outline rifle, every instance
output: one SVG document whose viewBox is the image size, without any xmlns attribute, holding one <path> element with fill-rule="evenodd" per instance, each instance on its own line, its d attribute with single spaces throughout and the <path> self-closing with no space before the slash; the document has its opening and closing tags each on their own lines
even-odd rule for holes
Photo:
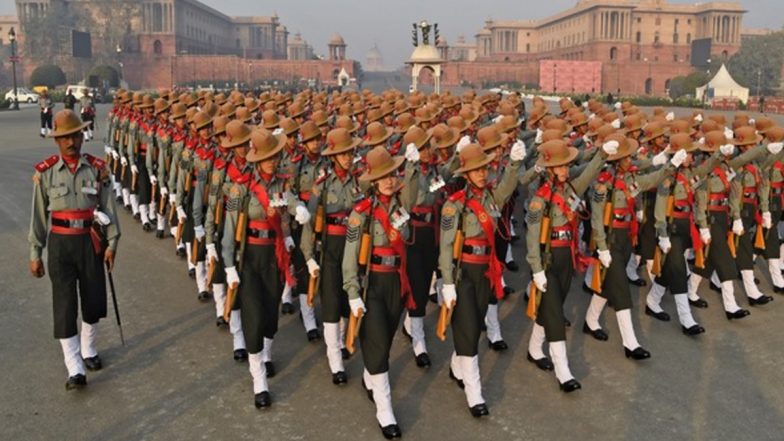
<svg viewBox="0 0 784 441">
<path fill-rule="evenodd" d="M 464 240 L 464 235 L 463 231 L 465 214 L 460 212 L 460 220 L 453 244 L 453 260 L 455 260 L 455 269 L 453 278 L 456 287 L 462 276 L 461 266 L 462 268 L 462 251 Z M 439 340 L 446 341 L 446 332 L 448 327 L 451 322 L 455 304 L 448 305 L 444 301 L 440 307 L 438 320 L 436 327 L 436 335 Z"/>
<path fill-rule="evenodd" d="M 614 229 L 612 225 L 614 217 L 614 212 L 615 208 L 614 203 L 614 198 L 616 189 L 617 175 L 617 168 L 614 172 L 612 183 L 612 187 L 609 192 L 609 201 L 605 202 L 603 217 L 603 223 L 606 229 L 606 242 L 609 250 L 611 250 L 614 236 Z M 597 293 L 601 293 L 604 280 L 605 280 L 607 271 L 599 261 L 595 266 L 591 289 Z"/>
<path fill-rule="evenodd" d="M 547 202 L 545 209 L 547 216 L 543 217 L 540 227 L 540 231 L 539 246 L 544 246 L 544 251 L 542 255 L 542 261 L 543 271 L 546 272 L 549 267 L 551 256 L 551 241 L 552 237 L 551 232 L 552 200 L 555 192 L 555 185 L 553 185 L 553 189 Z M 537 317 L 539 304 L 541 303 L 541 293 L 536 286 L 535 282 L 532 280 L 530 284 L 529 293 L 529 297 L 526 311 L 526 315 L 534 321 Z"/>
<path fill-rule="evenodd" d="M 250 200 L 250 188 L 243 197 L 242 206 L 242 210 L 238 215 L 234 238 L 238 245 L 238 249 L 236 253 L 237 271 L 241 273 L 246 245 L 247 226 L 248 208 Z M 229 321 L 230 316 L 234 305 L 238 286 L 237 284 L 232 284 L 227 291 L 227 295 L 223 313 L 224 320 Z"/>
<path fill-rule="evenodd" d="M 669 194 L 667 198 L 666 215 L 666 223 L 668 227 L 671 223 L 674 210 L 674 197 L 673 192 L 677 183 L 677 169 L 673 181 L 670 187 Z M 662 255 L 661 247 L 657 245 L 655 249 L 653 263 L 651 273 L 657 276 L 661 276 L 662 268 L 667 255 Z"/>
<path fill-rule="evenodd" d="M 372 254 L 373 240 L 373 232 L 374 220 L 373 215 L 376 205 L 375 199 L 371 206 L 369 224 L 367 233 L 363 234 L 360 245 L 359 260 L 360 265 L 365 264 L 365 272 L 362 285 L 363 291 L 361 297 L 364 303 L 367 297 L 367 293 L 369 282 L 369 276 L 371 264 L 370 259 Z M 358 336 L 363 315 L 360 311 L 359 317 L 350 313 L 345 345 L 347 349 L 352 355 L 355 351 L 354 341 Z"/>
<path fill-rule="evenodd" d="M 316 250 L 318 239 L 316 238 L 318 234 L 322 234 L 322 244 L 324 243 L 325 237 L 324 227 L 325 217 L 325 208 L 321 202 L 321 198 L 319 196 L 319 203 L 317 207 L 314 223 L 314 240 L 313 249 Z M 313 307 L 313 301 L 318 288 L 318 282 L 320 278 L 318 274 L 309 278 L 307 293 L 307 302 L 308 306 Z M 323 265 L 324 253 L 322 249 L 319 256 L 319 269 Z"/>
</svg>

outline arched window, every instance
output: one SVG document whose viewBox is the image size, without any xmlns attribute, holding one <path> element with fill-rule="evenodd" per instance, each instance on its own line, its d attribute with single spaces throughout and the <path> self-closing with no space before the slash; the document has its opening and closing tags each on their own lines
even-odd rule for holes
<svg viewBox="0 0 784 441">
<path fill-rule="evenodd" d="M 617 58 L 617 54 L 618 50 L 617 47 L 612 47 L 610 50 L 610 60 L 616 60 Z"/>
<path fill-rule="evenodd" d="M 162 54 L 162 42 L 159 40 L 155 40 L 153 46 L 154 54 L 158 55 Z"/>
<path fill-rule="evenodd" d="M 652 78 L 647 78 L 645 81 L 645 94 L 649 95 L 652 94 L 653 90 L 653 82 Z"/>
</svg>

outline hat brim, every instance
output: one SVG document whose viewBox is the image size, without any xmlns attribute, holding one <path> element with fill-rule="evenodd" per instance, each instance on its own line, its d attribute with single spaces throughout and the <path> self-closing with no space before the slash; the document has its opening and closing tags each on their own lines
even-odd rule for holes
<svg viewBox="0 0 784 441">
<path fill-rule="evenodd" d="M 632 127 L 626 128 L 624 128 L 624 133 L 627 134 L 637 130 L 642 130 L 642 124 L 639 124 Z"/>
<path fill-rule="evenodd" d="M 229 142 L 226 142 L 226 137 L 221 144 L 221 148 L 229 149 L 239 147 L 250 142 L 251 136 L 251 131 L 246 136 L 238 139 L 233 139 Z M 222 132 L 225 133 L 225 128 Z"/>
<path fill-rule="evenodd" d="M 322 135 L 320 130 L 316 131 L 315 131 L 307 137 L 303 136 L 300 141 L 302 143 L 309 142 L 309 141 L 318 137 Z"/>
<path fill-rule="evenodd" d="M 754 140 L 738 141 L 734 139 L 730 142 L 736 146 L 745 146 L 758 144 L 764 139 L 762 135 L 758 134 L 756 134 Z"/>
<path fill-rule="evenodd" d="M 206 121 L 196 125 L 195 130 L 200 130 L 208 126 L 212 125 L 213 121 L 213 119 L 211 116 L 210 119 Z"/>
<path fill-rule="evenodd" d="M 157 116 L 166 111 L 170 109 L 171 105 L 169 102 L 165 107 L 161 109 L 155 110 L 154 114 Z"/>
<path fill-rule="evenodd" d="M 398 170 L 403 163 L 406 159 L 402 156 L 396 156 L 398 157 L 393 157 L 391 163 L 385 167 L 379 169 L 377 168 L 372 171 L 365 171 L 358 179 L 359 181 L 366 182 L 372 182 L 382 178 Z"/>
<path fill-rule="evenodd" d="M 505 133 L 501 133 L 503 134 L 500 134 L 500 138 L 492 143 L 485 145 L 482 146 L 483 151 L 486 151 L 491 150 L 498 147 L 509 139 L 509 135 Z"/>
<path fill-rule="evenodd" d="M 388 127 L 384 127 L 386 133 L 381 137 L 375 140 L 371 139 L 362 141 L 362 145 L 367 146 L 375 146 L 383 143 L 387 141 L 394 133 L 392 129 Z"/>
<path fill-rule="evenodd" d="M 270 158 L 281 152 L 284 147 L 286 143 L 286 136 L 282 135 L 272 135 L 277 139 L 277 144 L 274 148 L 269 151 L 262 153 L 255 149 L 251 149 L 246 156 L 246 161 L 252 163 L 259 162 Z"/>
<path fill-rule="evenodd" d="M 273 124 L 271 123 L 262 123 L 262 127 L 265 129 L 269 130 L 273 130 L 279 127 L 279 121 Z"/>
<path fill-rule="evenodd" d="M 608 162 L 616 161 L 632 155 L 638 151 L 639 145 L 639 141 L 632 139 L 627 139 L 626 148 L 621 149 L 620 148 L 616 154 L 608 156 L 606 160 Z"/>
<path fill-rule="evenodd" d="M 60 131 L 56 130 L 53 131 L 46 135 L 49 138 L 55 138 L 67 136 L 81 131 L 90 125 L 90 121 L 81 123 L 77 126 L 69 129 Z"/>
<path fill-rule="evenodd" d="M 331 156 L 353 150 L 357 147 L 362 143 L 362 139 L 355 138 L 349 145 L 338 148 L 328 147 L 321 152 L 321 156 Z"/>
<path fill-rule="evenodd" d="M 486 155 L 485 159 L 477 163 L 468 165 L 468 164 L 464 165 L 457 169 L 452 173 L 455 175 L 461 175 L 474 170 L 478 169 L 487 165 L 491 163 L 496 157 L 495 153 L 491 153 Z"/>
<path fill-rule="evenodd" d="M 668 132 L 667 132 L 666 128 L 660 132 L 656 133 L 649 137 L 645 137 L 641 138 L 640 142 L 644 143 L 649 142 L 657 138 L 664 136 L 666 136 Z"/>
<path fill-rule="evenodd" d="M 550 167 L 556 167 L 566 165 L 574 161 L 574 160 L 580 152 L 576 148 L 572 147 L 568 147 L 568 154 L 565 158 L 559 159 L 552 158 L 548 161 L 540 154 L 539 158 L 536 163 L 538 166 L 547 168 Z"/>
<path fill-rule="evenodd" d="M 450 135 L 446 137 L 440 142 L 432 138 L 432 132 L 431 135 L 431 146 L 440 149 L 448 148 L 454 145 L 458 142 L 460 134 L 457 129 L 450 127 L 447 130 Z"/>
</svg>

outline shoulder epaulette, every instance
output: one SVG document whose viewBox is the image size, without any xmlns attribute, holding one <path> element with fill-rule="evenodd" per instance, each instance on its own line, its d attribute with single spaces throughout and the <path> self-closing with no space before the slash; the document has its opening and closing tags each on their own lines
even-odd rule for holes
<svg viewBox="0 0 784 441">
<path fill-rule="evenodd" d="M 227 162 L 222 158 L 217 158 L 213 164 L 214 168 L 221 170 L 222 170 L 227 166 Z"/>
<path fill-rule="evenodd" d="M 82 155 L 92 166 L 98 169 L 103 169 L 106 165 L 105 161 L 92 155 L 86 153 Z"/>
<path fill-rule="evenodd" d="M 610 182 L 614 176 L 610 173 L 605 171 L 606 172 L 601 172 L 598 177 L 598 182 L 604 184 Z"/>
<path fill-rule="evenodd" d="M 449 196 L 448 200 L 451 202 L 465 202 L 466 192 L 465 190 L 460 190 L 456 192 Z"/>
<path fill-rule="evenodd" d="M 549 199 L 549 198 L 551 194 L 551 187 L 549 183 L 545 183 L 536 191 L 535 195 L 538 197 L 545 199 Z"/>
<path fill-rule="evenodd" d="M 291 157 L 290 162 L 294 163 L 298 163 L 299 162 L 303 159 L 303 155 L 301 154 L 296 154 Z"/>
<path fill-rule="evenodd" d="M 318 176 L 314 182 L 315 185 L 319 185 L 325 181 L 329 177 L 331 173 L 330 172 L 326 172 L 324 168 L 319 169 L 319 174 Z"/>
<path fill-rule="evenodd" d="M 354 207 L 354 211 L 365 214 L 365 213 L 369 212 L 370 208 L 371 208 L 372 202 L 370 198 L 366 198 L 357 203 Z"/>
<path fill-rule="evenodd" d="M 54 165 L 59 161 L 59 155 L 52 155 L 52 156 L 41 162 L 35 165 L 35 168 L 38 172 L 43 173 Z"/>
</svg>

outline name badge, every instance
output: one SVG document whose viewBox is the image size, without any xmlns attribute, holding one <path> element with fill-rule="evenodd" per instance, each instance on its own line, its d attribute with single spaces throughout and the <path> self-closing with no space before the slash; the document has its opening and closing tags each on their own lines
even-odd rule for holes
<svg viewBox="0 0 784 441">
<path fill-rule="evenodd" d="M 429 192 L 433 193 L 445 186 L 445 183 L 440 174 L 432 179 L 431 180 L 429 188 Z"/>
</svg>

